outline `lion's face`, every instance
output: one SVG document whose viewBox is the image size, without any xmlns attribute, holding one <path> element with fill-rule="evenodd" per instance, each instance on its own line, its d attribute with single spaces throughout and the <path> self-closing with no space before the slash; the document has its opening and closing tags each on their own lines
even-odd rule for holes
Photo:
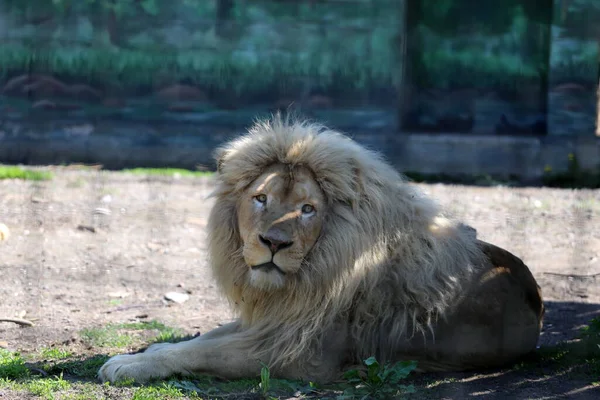
<svg viewBox="0 0 600 400">
<path fill-rule="evenodd" d="M 249 269 L 250 284 L 257 288 L 267 290 L 281 288 L 287 279 L 299 271 L 303 261 L 316 242 L 321 232 L 325 213 L 325 197 L 309 171 L 303 168 L 296 168 L 291 172 L 288 166 L 274 165 L 268 169 L 250 185 L 239 200 L 238 208 L 238 221 L 241 238 L 243 242 L 243 257 Z"/>
</svg>

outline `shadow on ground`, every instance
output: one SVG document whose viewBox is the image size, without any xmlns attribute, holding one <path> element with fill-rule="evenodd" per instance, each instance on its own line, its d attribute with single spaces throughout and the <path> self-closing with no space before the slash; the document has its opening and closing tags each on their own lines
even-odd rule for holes
<svg viewBox="0 0 600 400">
<path fill-rule="evenodd" d="M 540 348 L 532 355 L 511 368 L 477 372 L 425 374 L 414 378 L 414 382 L 418 392 L 408 398 L 415 399 L 464 399 L 468 398 L 501 399 L 600 399 L 600 337 L 588 342 L 578 340 L 584 327 L 594 318 L 600 317 L 600 304 L 545 301 L 546 311 L 543 330 L 540 340 Z"/>
</svg>

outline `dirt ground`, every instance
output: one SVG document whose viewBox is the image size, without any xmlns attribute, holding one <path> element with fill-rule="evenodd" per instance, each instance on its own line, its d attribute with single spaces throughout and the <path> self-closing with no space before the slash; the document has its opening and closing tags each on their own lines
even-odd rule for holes
<svg viewBox="0 0 600 400">
<path fill-rule="evenodd" d="M 211 279 L 206 259 L 205 226 L 212 201 L 205 199 L 212 186 L 210 177 L 178 178 L 138 175 L 61 167 L 54 169 L 54 180 L 40 182 L 0 180 L 0 222 L 9 226 L 11 237 L 0 243 L 0 317 L 18 316 L 36 321 L 33 328 L 0 322 L 0 346 L 27 352 L 48 345 L 76 339 L 81 328 L 124 322 L 155 319 L 191 334 L 207 331 L 231 319 L 232 315 Z M 478 231 L 479 237 L 508 249 L 527 263 L 543 290 L 547 308 L 545 327 L 539 345 L 546 346 L 574 338 L 582 325 L 600 314 L 600 191 L 538 188 L 476 187 L 420 184 L 422 188 Z M 600 398 L 600 387 L 557 374 L 539 376 L 526 371 L 510 371 L 473 374 L 455 374 L 436 387 L 426 398 Z M 181 304 L 164 300 L 164 294 L 174 291 L 189 294 L 189 300 Z"/>
</svg>

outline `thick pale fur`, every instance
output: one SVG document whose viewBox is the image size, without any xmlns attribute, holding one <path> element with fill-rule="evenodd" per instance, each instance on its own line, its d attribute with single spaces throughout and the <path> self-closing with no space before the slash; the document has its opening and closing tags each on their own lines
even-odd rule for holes
<svg viewBox="0 0 600 400">
<path fill-rule="evenodd" d="M 244 326 L 254 333 L 261 349 L 273 354 L 272 365 L 284 364 L 303 357 L 315 347 L 313 341 L 335 324 L 341 314 L 351 315 L 354 322 L 349 328 L 356 344 L 358 357 L 379 356 L 395 347 L 394 343 L 419 330 L 427 329 L 432 317 L 443 313 L 462 291 L 484 258 L 471 232 L 441 216 L 437 205 L 425 197 L 377 155 L 340 134 L 309 123 L 291 123 L 277 118 L 272 121 L 257 123 L 247 135 L 221 150 L 218 187 L 215 193 L 216 201 L 209 223 L 211 264 L 218 283 L 239 313 Z M 247 284 L 247 266 L 240 252 L 231 252 L 243 246 L 237 230 L 236 209 L 238 200 L 244 191 L 267 167 L 277 163 L 308 167 L 314 174 L 329 203 L 323 234 L 307 258 L 303 269 L 284 290 L 266 293 Z M 386 347 L 380 347 L 381 333 L 369 321 L 389 327 Z"/>
<path fill-rule="evenodd" d="M 131 368 L 118 372 L 125 363 L 123 357 L 104 367 L 100 375 L 105 381 L 127 376 L 141 380 L 177 372 L 210 373 L 231 378 L 259 373 L 258 364 L 229 373 L 227 367 L 240 360 L 262 360 L 270 365 L 275 376 L 324 380 L 334 379 L 344 365 L 353 364 L 373 355 L 381 361 L 391 361 L 406 357 L 419 360 L 422 370 L 452 370 L 499 365 L 535 348 L 543 314 L 539 290 L 526 267 L 514 256 L 477 240 L 474 230 L 445 216 L 436 203 L 426 197 L 378 155 L 337 132 L 318 125 L 275 117 L 271 120 L 257 122 L 246 135 L 231 142 L 217 152 L 218 168 L 215 203 L 208 222 L 210 262 L 218 285 L 240 316 L 224 339 L 212 341 L 210 358 L 215 367 L 184 367 L 172 367 L 158 372 L 149 367 L 150 359 L 144 359 L 146 370 Z M 309 169 L 327 201 L 327 210 L 318 240 L 306 255 L 298 272 L 287 277 L 282 288 L 265 290 L 250 285 L 249 268 L 242 254 L 243 243 L 239 233 L 238 207 L 248 187 L 272 165 Z M 487 316 L 469 316 L 469 310 L 478 308 L 501 311 L 490 317 L 490 330 L 476 324 Z M 478 288 L 504 272 L 511 276 L 497 285 L 502 289 Z M 484 298 L 489 293 L 507 293 L 517 301 L 514 312 L 500 294 L 492 294 L 489 301 Z M 509 349 L 512 338 L 502 338 L 505 334 L 523 336 L 515 339 L 515 348 Z M 471 334 L 475 337 L 472 356 L 468 348 Z M 514 328 L 503 328 L 503 321 L 513 321 Z M 468 342 L 452 344 L 462 336 Z M 505 264 L 497 265 L 496 259 L 502 259 Z M 237 353 L 235 357 L 229 352 L 233 347 Z"/>
</svg>

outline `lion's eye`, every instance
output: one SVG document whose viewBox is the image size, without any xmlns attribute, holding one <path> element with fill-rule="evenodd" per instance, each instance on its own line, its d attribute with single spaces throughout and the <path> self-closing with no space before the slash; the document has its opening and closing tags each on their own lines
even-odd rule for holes
<svg viewBox="0 0 600 400">
<path fill-rule="evenodd" d="M 309 204 L 305 204 L 304 206 L 303 204 L 301 211 L 305 214 L 309 214 L 315 211 L 313 206 Z"/>
<path fill-rule="evenodd" d="M 264 194 L 260 194 L 256 196 L 255 195 L 255 200 L 259 202 L 260 203 L 266 203 L 267 199 L 267 196 Z"/>
</svg>

